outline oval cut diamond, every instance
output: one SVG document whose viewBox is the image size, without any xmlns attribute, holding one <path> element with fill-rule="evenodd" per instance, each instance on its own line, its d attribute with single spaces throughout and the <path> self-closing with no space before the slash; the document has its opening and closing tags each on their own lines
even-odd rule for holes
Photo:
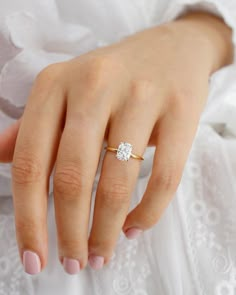
<svg viewBox="0 0 236 295">
<path fill-rule="evenodd" d="M 117 153 L 116 156 L 119 160 L 126 161 L 128 161 L 131 155 L 132 151 L 132 145 L 126 142 L 121 142 L 118 147 Z"/>
</svg>

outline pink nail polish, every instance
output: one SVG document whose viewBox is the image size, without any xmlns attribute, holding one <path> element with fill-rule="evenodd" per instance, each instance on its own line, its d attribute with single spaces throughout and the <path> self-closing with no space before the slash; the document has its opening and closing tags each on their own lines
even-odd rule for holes
<svg viewBox="0 0 236 295">
<path fill-rule="evenodd" d="M 89 255 L 89 263 L 92 268 L 96 270 L 101 269 L 103 267 L 104 263 L 104 257 L 100 256 L 92 255 L 93 254 Z"/>
<path fill-rule="evenodd" d="M 69 274 L 77 274 L 80 270 L 80 265 L 79 261 L 75 259 L 67 258 L 65 257 L 63 260 L 63 264 L 65 271 Z"/>
<path fill-rule="evenodd" d="M 28 251 L 24 251 L 23 256 L 23 263 L 25 272 L 32 275 L 34 274 L 38 274 L 41 270 L 41 263 L 39 257 L 36 253 L 26 250 Z"/>
<path fill-rule="evenodd" d="M 132 228 L 128 229 L 125 233 L 126 237 L 129 239 L 134 239 L 136 238 L 141 234 L 142 230 L 135 228 Z"/>
</svg>

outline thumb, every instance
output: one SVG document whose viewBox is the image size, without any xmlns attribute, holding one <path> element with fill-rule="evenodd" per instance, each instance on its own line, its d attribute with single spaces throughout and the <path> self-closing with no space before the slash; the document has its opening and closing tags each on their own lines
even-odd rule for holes
<svg viewBox="0 0 236 295">
<path fill-rule="evenodd" d="M 20 119 L 11 125 L 0 134 L 0 162 L 5 163 L 12 162 L 14 151 L 16 140 L 20 124 L 21 119 Z"/>
</svg>

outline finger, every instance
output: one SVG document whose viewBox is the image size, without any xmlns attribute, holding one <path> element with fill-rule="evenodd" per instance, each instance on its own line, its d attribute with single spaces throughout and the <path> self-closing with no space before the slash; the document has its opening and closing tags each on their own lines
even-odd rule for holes
<svg viewBox="0 0 236 295">
<path fill-rule="evenodd" d="M 6 129 L 5 129 L 3 133 L 0 134 L 0 162 L 7 163 L 12 161 L 15 145 L 16 140 L 20 124 L 20 120 L 18 120 L 15 122 Z"/>
<path fill-rule="evenodd" d="M 123 229 L 124 232 L 128 238 L 136 238 L 142 231 L 151 227 L 157 223 L 165 209 L 171 200 L 178 186 L 182 176 L 182 172 L 189 153 L 196 130 L 199 117 L 198 115 L 191 114 L 188 111 L 188 114 L 182 114 L 178 118 L 174 118 L 171 114 L 165 117 L 160 123 L 158 133 L 159 135 L 153 163 L 153 169 L 145 192 L 141 202 L 127 216 Z"/>
<path fill-rule="evenodd" d="M 56 163 L 54 178 L 54 199 L 58 238 L 59 258 L 64 267 L 65 271 L 70 274 L 76 274 L 87 265 L 88 255 L 88 233 L 90 210 L 91 197 L 94 179 L 96 174 L 105 132 L 110 113 L 106 108 L 106 104 L 94 94 L 89 93 L 87 88 L 86 93 L 82 93 L 82 88 L 78 98 L 78 93 L 68 98 L 66 121 L 58 152 Z"/>
<path fill-rule="evenodd" d="M 92 228 L 89 239 L 89 260 L 90 266 L 96 269 L 100 268 L 109 261 L 123 224 L 125 220 L 129 206 L 132 192 L 139 172 L 140 164 L 139 160 L 131 158 L 127 161 L 121 161 L 117 159 L 115 154 L 111 152 L 106 152 L 104 159 L 101 174 L 96 195 L 95 205 Z M 117 147 L 122 140 L 132 144 L 134 148 L 133 152 L 142 155 L 147 145 L 157 114 L 157 109 L 152 103 L 152 94 L 140 87 L 132 93 L 132 98 L 126 101 L 125 105 L 121 110 L 117 112 L 115 116 L 112 120 L 108 137 L 108 146 Z"/>
<path fill-rule="evenodd" d="M 46 217 L 47 209 L 47 199 L 49 182 L 49 178 L 55 159 L 55 155 L 60 135 L 61 128 L 60 123 L 63 117 L 64 95 L 59 83 L 54 79 L 55 72 L 47 69 L 39 75 L 26 105 L 24 113 L 17 138 L 12 167 L 12 183 L 16 229 L 16 233 L 20 256 L 26 272 L 31 274 L 35 274 L 45 267 L 47 258 L 47 221 Z"/>
</svg>

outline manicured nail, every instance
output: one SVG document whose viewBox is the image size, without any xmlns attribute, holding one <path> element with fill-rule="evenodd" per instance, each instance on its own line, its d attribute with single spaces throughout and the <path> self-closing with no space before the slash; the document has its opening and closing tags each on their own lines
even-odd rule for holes
<svg viewBox="0 0 236 295">
<path fill-rule="evenodd" d="M 63 260 L 63 264 L 65 271 L 69 274 L 77 274 L 80 270 L 80 265 L 79 261 L 74 259 L 68 258 L 64 258 Z"/>
<path fill-rule="evenodd" d="M 28 251 L 24 251 L 23 256 L 23 263 L 25 272 L 32 275 L 37 274 L 41 271 L 41 263 L 39 257 L 36 253 L 26 250 Z"/>
<path fill-rule="evenodd" d="M 104 263 L 104 257 L 101 256 L 89 255 L 89 263 L 92 268 L 96 270 L 101 269 L 103 267 Z"/>
<path fill-rule="evenodd" d="M 142 230 L 135 228 L 132 228 L 128 229 L 125 233 L 126 237 L 129 239 L 134 239 L 136 238 L 141 234 Z"/>
</svg>

